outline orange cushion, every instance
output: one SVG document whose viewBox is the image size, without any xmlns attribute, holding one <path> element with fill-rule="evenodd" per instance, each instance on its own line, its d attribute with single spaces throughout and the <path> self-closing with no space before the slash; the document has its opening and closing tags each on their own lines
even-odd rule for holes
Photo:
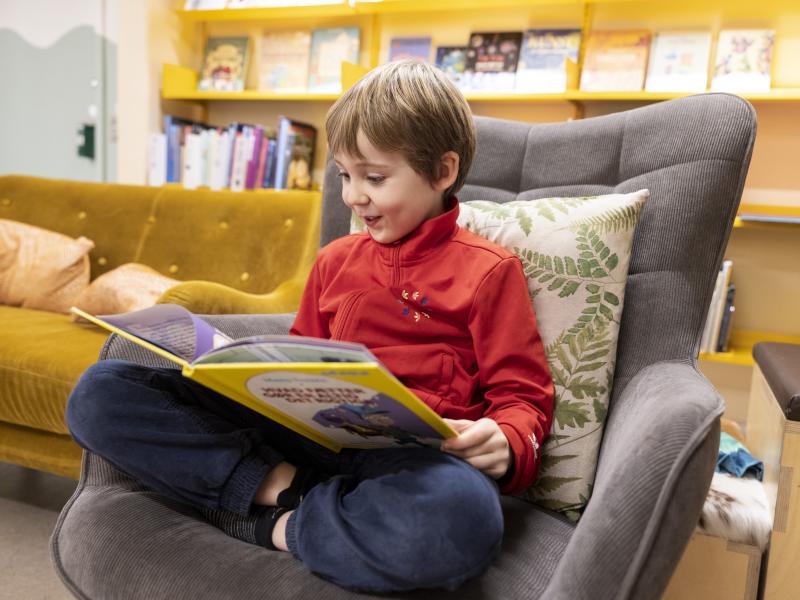
<svg viewBox="0 0 800 600">
<path fill-rule="evenodd" d="M 89 285 L 90 273 L 88 253 L 94 246 L 93 242 L 84 237 L 76 239 L 30 225 L 0 218 L 0 304 L 63 313 L 67 313 L 80 293 Z"/>
</svg>

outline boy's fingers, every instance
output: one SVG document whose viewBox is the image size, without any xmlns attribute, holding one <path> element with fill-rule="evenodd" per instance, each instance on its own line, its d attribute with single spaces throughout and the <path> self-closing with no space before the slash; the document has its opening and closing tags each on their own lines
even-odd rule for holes
<svg viewBox="0 0 800 600">
<path fill-rule="evenodd" d="M 445 446 L 448 450 L 462 450 L 483 444 L 492 436 L 493 430 L 484 426 L 479 422 L 474 422 L 471 426 L 461 432 L 457 438 L 451 438 L 446 441 Z"/>
</svg>

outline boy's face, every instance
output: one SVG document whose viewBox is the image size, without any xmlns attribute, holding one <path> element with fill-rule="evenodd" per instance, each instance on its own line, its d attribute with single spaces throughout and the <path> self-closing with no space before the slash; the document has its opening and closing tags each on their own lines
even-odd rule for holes
<svg viewBox="0 0 800 600">
<path fill-rule="evenodd" d="M 400 153 L 382 151 L 374 147 L 360 130 L 357 136 L 358 147 L 363 156 L 363 160 L 340 152 L 334 155 L 342 182 L 342 196 L 345 203 L 365 223 L 372 238 L 379 243 L 388 244 L 399 240 L 414 230 L 423 222 L 444 213 L 443 193 L 450 184 L 443 186 L 441 182 L 431 183 L 415 171 Z"/>
</svg>

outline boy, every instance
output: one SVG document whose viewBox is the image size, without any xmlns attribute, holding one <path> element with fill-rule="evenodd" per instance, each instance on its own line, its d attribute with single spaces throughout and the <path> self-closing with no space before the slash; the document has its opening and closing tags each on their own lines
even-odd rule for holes
<svg viewBox="0 0 800 600">
<path fill-rule="evenodd" d="M 270 549 L 289 550 L 312 571 L 349 589 L 382 592 L 438 587 L 453 588 L 485 570 L 499 550 L 503 526 L 498 492 L 520 492 L 533 482 L 539 465 L 538 450 L 551 426 L 553 390 L 520 262 L 511 253 L 456 226 L 459 205 L 454 195 L 463 183 L 475 150 L 474 124 L 464 97 L 442 73 L 425 63 L 401 60 L 370 72 L 332 106 L 326 121 L 328 141 L 342 181 L 342 199 L 366 225 L 369 233 L 343 237 L 322 249 L 311 273 L 291 333 L 364 343 L 395 375 L 460 433 L 437 450 L 410 447 L 332 453 L 169 370 L 146 368 L 120 361 L 102 361 L 88 370 L 69 399 L 67 421 L 76 440 L 151 487 L 173 498 L 209 509 L 256 515 L 255 540 Z"/>
</svg>

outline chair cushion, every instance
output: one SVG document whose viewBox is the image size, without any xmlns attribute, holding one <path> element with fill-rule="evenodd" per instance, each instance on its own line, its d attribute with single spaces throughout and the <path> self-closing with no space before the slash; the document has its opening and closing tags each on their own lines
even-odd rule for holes
<svg viewBox="0 0 800 600">
<path fill-rule="evenodd" d="M 77 596 L 87 598 L 118 598 L 179 599 L 214 598 L 219 600 L 249 598 L 324 598 L 328 600 L 353 600 L 380 596 L 352 593 L 311 575 L 306 568 L 289 554 L 270 551 L 238 540 L 205 522 L 196 511 L 147 490 L 96 455 L 86 453 L 81 483 L 60 516 L 53 535 L 53 556 L 56 567 L 66 584 Z M 432 598 L 512 600 L 541 597 L 575 529 L 563 517 L 513 498 L 504 497 L 505 535 L 501 554 L 485 575 L 454 592 L 433 591 L 391 595 L 398 600 Z"/>
<path fill-rule="evenodd" d="M 93 326 L 73 323 L 67 315 L 28 309 L 0 306 L 0 372 L 0 421 L 63 434 L 68 432 L 63 418 L 66 401 L 73 386 L 83 371 L 96 360 L 107 335 Z"/>
<path fill-rule="evenodd" d="M 550 437 L 546 440 L 539 478 L 525 496 L 547 508 L 560 511 L 576 521 L 590 496 L 613 379 L 618 335 L 634 230 L 648 194 L 646 189 L 634 193 L 566 198 L 547 198 L 506 202 L 472 201 L 460 203 L 459 225 L 517 254 L 522 262 L 555 386 L 555 405 Z M 353 215 L 350 230 L 360 230 L 364 225 Z"/>
</svg>

